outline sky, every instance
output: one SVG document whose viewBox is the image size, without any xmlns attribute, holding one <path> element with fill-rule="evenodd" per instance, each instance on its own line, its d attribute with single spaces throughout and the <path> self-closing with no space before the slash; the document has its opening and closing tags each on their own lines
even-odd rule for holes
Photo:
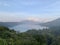
<svg viewBox="0 0 60 45">
<path fill-rule="evenodd" d="M 60 0 L 0 0 L 0 22 L 19 22 L 23 20 L 28 20 L 37 21 L 44 22 L 51 21 L 55 19 L 60 18 Z"/>
</svg>

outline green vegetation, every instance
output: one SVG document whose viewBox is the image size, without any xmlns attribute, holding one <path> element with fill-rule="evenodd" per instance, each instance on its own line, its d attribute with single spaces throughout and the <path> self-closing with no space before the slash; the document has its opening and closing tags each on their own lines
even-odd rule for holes
<svg viewBox="0 0 60 45">
<path fill-rule="evenodd" d="M 29 30 L 27 31 L 22 33 L 18 32 L 17 32 L 6 27 L 1 26 L 0 29 L 0 45 L 60 45 L 60 31 L 59 33 L 60 29 L 56 28 L 55 30 L 51 28 L 51 29 L 35 30 L 36 29 Z M 56 31 L 56 29 L 57 29 L 57 30 Z"/>
</svg>

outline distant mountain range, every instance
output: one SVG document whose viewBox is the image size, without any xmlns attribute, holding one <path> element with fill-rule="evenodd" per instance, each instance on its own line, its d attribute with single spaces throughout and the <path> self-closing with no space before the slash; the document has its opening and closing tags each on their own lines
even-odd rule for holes
<svg viewBox="0 0 60 45">
<path fill-rule="evenodd" d="M 39 25 L 40 24 L 42 26 L 46 26 L 51 27 L 56 26 L 60 26 L 60 18 L 57 19 L 50 22 L 44 23 L 37 22 L 28 20 L 26 20 L 19 22 L 0 22 L 0 26 L 12 27 L 15 26 L 22 24 L 34 24 Z"/>
<path fill-rule="evenodd" d="M 26 20 L 19 22 L 22 24 L 39 24 L 41 22 L 38 22 L 30 20 Z"/>
<path fill-rule="evenodd" d="M 28 20 L 23 20 L 25 21 L 17 22 L 0 22 L 0 26 L 12 27 L 15 26 L 23 24 L 39 24 L 41 22 L 37 22 Z"/>
<path fill-rule="evenodd" d="M 0 26 L 12 27 L 20 24 L 20 22 L 0 22 Z"/>
<path fill-rule="evenodd" d="M 60 26 L 60 18 L 59 18 L 55 20 L 53 20 L 53 21 L 41 24 L 41 25 L 51 27 L 55 27 Z"/>
</svg>

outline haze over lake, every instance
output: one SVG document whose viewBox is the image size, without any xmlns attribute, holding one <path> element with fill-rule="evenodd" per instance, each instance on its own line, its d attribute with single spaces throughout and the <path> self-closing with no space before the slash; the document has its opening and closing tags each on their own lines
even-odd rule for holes
<svg viewBox="0 0 60 45">
<path fill-rule="evenodd" d="M 18 25 L 11 28 L 14 29 L 18 31 L 24 32 L 30 29 L 44 29 L 42 28 L 46 29 L 48 27 L 38 25 L 36 24 L 22 24 Z"/>
</svg>

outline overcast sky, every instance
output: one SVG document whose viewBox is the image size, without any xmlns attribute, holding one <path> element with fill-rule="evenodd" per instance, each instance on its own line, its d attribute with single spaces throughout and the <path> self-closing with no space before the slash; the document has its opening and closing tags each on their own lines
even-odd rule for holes
<svg viewBox="0 0 60 45">
<path fill-rule="evenodd" d="M 53 20 L 60 17 L 60 0 L 0 0 L 0 21 L 6 22 L 10 22 L 14 21 L 14 22 L 23 20 L 27 20 L 40 21 L 44 22 L 48 21 Z"/>
</svg>

